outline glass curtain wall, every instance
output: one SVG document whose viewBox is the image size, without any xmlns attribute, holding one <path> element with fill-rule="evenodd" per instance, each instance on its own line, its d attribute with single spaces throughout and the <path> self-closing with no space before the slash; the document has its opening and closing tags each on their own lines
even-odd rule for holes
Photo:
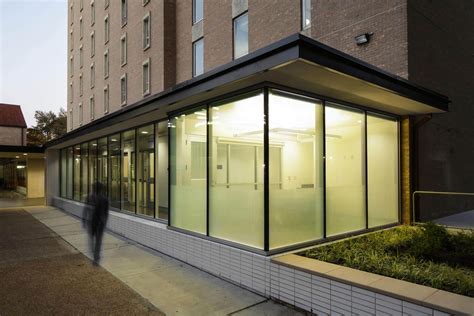
<svg viewBox="0 0 474 316">
<path fill-rule="evenodd" d="M 209 112 L 210 135 L 209 152 L 209 235 L 242 244 L 262 249 L 264 240 L 264 234 L 263 165 L 263 129 L 264 123 L 263 100 L 263 92 L 255 95 L 241 97 L 211 105 Z M 205 145 L 201 151 L 205 151 Z"/>
<path fill-rule="evenodd" d="M 90 193 L 91 195 L 94 190 L 95 183 L 98 181 L 97 178 L 97 154 L 98 146 L 97 139 L 93 141 L 89 142 L 89 160 L 88 164 L 89 170 L 89 183 L 88 181 L 89 195 Z"/>
<path fill-rule="evenodd" d="M 398 122 L 393 119 L 369 114 L 367 117 L 367 152 L 368 174 L 368 227 L 370 228 L 398 222 L 399 192 L 398 145 Z"/>
<path fill-rule="evenodd" d="M 169 155 L 168 138 L 168 120 L 155 124 L 155 136 L 156 158 L 155 180 L 156 186 L 156 217 L 160 219 L 167 220 L 169 215 L 168 194 L 168 159 Z"/>
<path fill-rule="evenodd" d="M 68 149 L 67 147 L 67 174 L 66 197 L 69 199 L 73 199 L 73 177 L 74 151 L 73 147 L 69 147 Z"/>
<path fill-rule="evenodd" d="M 318 239 L 323 237 L 324 217 L 323 210 L 324 206 L 323 137 L 323 107 L 321 101 L 304 98 L 275 91 L 271 91 L 269 98 L 269 187 L 270 191 L 269 195 L 270 249 L 277 248 Z"/>
<path fill-rule="evenodd" d="M 363 111 L 350 108 L 344 108 L 334 104 L 329 104 L 325 109 L 326 145 L 326 200 L 327 236 L 331 236 L 356 231 L 366 228 L 366 190 L 365 127 L 365 116 Z"/>
<path fill-rule="evenodd" d="M 111 207 L 115 208 L 120 209 L 120 194 L 121 189 L 120 185 L 121 175 L 121 165 L 120 161 L 121 155 L 121 151 L 120 134 L 116 134 L 108 137 L 108 157 L 109 173 L 108 182 L 109 202 Z"/>
<path fill-rule="evenodd" d="M 136 167 L 135 130 L 128 130 L 130 131 L 123 132 L 121 137 L 122 151 L 122 155 L 121 159 L 122 163 L 122 167 L 121 196 L 121 208 L 126 211 L 135 212 L 136 208 Z"/>
<path fill-rule="evenodd" d="M 108 146 L 107 137 L 103 137 L 105 138 L 100 138 L 97 142 L 98 151 L 97 152 L 97 180 L 106 188 L 108 187 Z M 104 191 L 107 193 L 107 189 Z"/>
<path fill-rule="evenodd" d="M 74 159 L 74 168 L 73 172 L 74 176 L 73 187 L 73 199 L 77 201 L 81 201 L 81 149 L 80 145 L 76 145 L 75 147 L 74 145 L 74 153 L 73 151 Z"/>
<path fill-rule="evenodd" d="M 173 209 L 173 213 L 171 217 L 171 225 L 180 228 L 199 233 L 206 234 L 206 221 L 207 193 L 206 189 L 207 169 L 206 139 L 207 133 L 207 116 L 206 109 L 200 109 L 192 112 L 183 114 L 170 120 L 170 160 L 171 183 L 170 187 L 171 193 L 171 205 Z"/>
<path fill-rule="evenodd" d="M 88 156 L 88 143 L 85 143 L 81 144 L 81 202 L 85 202 L 87 200 L 88 192 L 88 186 L 89 182 L 88 178 L 89 176 L 88 161 L 89 163 Z"/>
<path fill-rule="evenodd" d="M 138 181 L 138 189 L 137 202 L 138 204 L 137 213 L 149 216 L 154 216 L 155 204 L 155 144 L 154 125 L 149 125 L 138 129 L 137 138 L 138 141 L 137 146 L 137 159 Z"/>
</svg>

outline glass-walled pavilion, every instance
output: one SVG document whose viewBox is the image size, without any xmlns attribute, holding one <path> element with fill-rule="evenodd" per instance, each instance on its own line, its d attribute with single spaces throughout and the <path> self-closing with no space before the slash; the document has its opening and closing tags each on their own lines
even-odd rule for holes
<svg viewBox="0 0 474 316">
<path fill-rule="evenodd" d="M 336 237 L 399 223 L 399 124 L 397 116 L 367 110 L 355 105 L 265 87 L 169 114 L 169 118 L 61 149 L 61 197 L 86 202 L 96 180 L 104 184 L 113 210 L 165 222 L 172 228 L 257 251 L 276 251 L 323 241 L 328 238 Z"/>
</svg>

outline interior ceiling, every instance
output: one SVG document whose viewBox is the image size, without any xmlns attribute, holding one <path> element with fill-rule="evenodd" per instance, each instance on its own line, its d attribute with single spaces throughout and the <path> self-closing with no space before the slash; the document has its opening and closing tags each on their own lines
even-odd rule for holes
<svg viewBox="0 0 474 316">
<path fill-rule="evenodd" d="M 18 159 L 39 158 L 44 158 L 44 154 L 42 153 L 26 153 L 26 155 L 22 152 L 0 152 L 0 158 L 17 158 L 18 156 Z"/>
</svg>

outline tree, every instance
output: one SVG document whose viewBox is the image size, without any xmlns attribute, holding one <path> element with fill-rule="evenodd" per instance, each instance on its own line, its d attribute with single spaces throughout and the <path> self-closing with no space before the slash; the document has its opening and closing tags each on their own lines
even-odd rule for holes
<svg viewBox="0 0 474 316">
<path fill-rule="evenodd" d="M 40 146 L 51 140 L 61 136 L 66 133 L 67 117 L 66 112 L 62 107 L 57 115 L 51 111 L 35 111 L 36 126 L 27 129 L 27 144 L 30 146 Z"/>
</svg>

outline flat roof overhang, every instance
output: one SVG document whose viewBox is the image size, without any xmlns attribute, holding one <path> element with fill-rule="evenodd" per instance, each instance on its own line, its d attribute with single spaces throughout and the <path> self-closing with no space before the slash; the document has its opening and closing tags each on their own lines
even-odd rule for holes
<svg viewBox="0 0 474 316">
<path fill-rule="evenodd" d="M 265 86 L 284 87 L 316 96 L 322 96 L 339 101 L 358 105 L 375 111 L 401 115 L 413 115 L 448 112 L 449 99 L 445 96 L 414 84 L 402 78 L 387 72 L 300 34 L 295 34 L 192 79 L 176 85 L 171 88 L 146 98 L 96 120 L 46 144 L 47 148 L 60 148 L 91 139 L 164 118 L 169 114 L 191 106 L 207 103 L 221 97 L 254 87 Z"/>
<path fill-rule="evenodd" d="M 26 159 L 29 158 L 44 158 L 44 154 L 45 148 L 42 147 L 24 146 L 1 145 L 0 146 L 0 158 L 15 158 L 17 157 Z"/>
</svg>

